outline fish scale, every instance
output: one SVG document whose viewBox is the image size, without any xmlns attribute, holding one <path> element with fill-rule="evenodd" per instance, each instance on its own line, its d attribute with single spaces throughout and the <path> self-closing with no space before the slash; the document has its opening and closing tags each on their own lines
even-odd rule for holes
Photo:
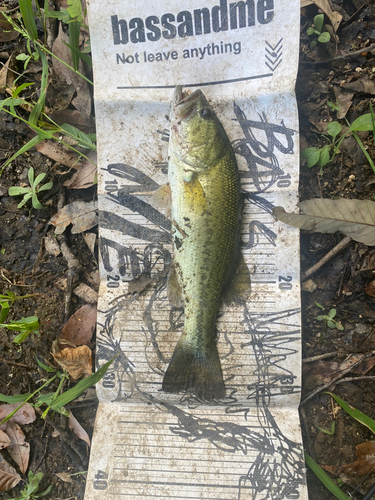
<svg viewBox="0 0 375 500">
<path fill-rule="evenodd" d="M 182 291 L 185 319 L 183 334 L 178 342 L 163 380 L 163 390 L 168 392 L 193 391 L 202 399 L 214 399 L 224 397 L 225 391 L 220 363 L 215 341 L 215 328 L 217 312 L 221 301 L 224 288 L 234 274 L 239 252 L 240 216 L 241 208 L 239 175 L 236 160 L 226 133 L 200 89 L 191 94 L 183 94 L 181 89 L 177 87 L 172 111 L 168 177 L 172 202 L 172 238 L 174 254 L 174 262 L 178 283 Z"/>
</svg>

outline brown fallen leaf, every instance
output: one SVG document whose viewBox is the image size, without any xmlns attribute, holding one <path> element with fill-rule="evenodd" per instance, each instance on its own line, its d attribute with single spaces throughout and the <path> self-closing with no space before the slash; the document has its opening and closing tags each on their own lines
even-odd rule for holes
<svg viewBox="0 0 375 500">
<path fill-rule="evenodd" d="M 352 370 L 352 373 L 359 375 L 364 375 L 371 369 L 375 366 L 375 356 L 369 357 L 371 358 L 366 359 Z"/>
<path fill-rule="evenodd" d="M 372 297 L 375 297 L 375 280 L 374 280 L 370 282 L 369 285 L 366 286 L 364 290 L 366 294 Z"/>
<path fill-rule="evenodd" d="M 11 441 L 11 446 L 8 447 L 8 452 L 12 459 L 16 462 L 20 469 L 23 474 L 26 472 L 28 465 L 30 453 L 30 445 L 25 440 L 25 436 L 18 424 L 13 422 L 9 421 L 7 427 L 6 432 Z"/>
<path fill-rule="evenodd" d="M 91 339 L 96 326 L 97 314 L 97 307 L 89 304 L 83 306 L 72 315 L 64 326 L 60 335 L 58 341 L 64 340 L 68 341 L 76 346 L 87 345 Z"/>
<path fill-rule="evenodd" d="M 340 231 L 354 240 L 370 246 L 375 246 L 375 202 L 367 200 L 356 200 L 340 199 L 336 200 L 324 199 L 313 199 L 297 204 L 304 214 L 287 213 L 282 207 L 274 207 L 273 212 L 274 216 L 279 220 L 294 227 L 315 232 L 330 233 Z"/>
<path fill-rule="evenodd" d="M 96 151 L 90 151 L 87 156 L 90 161 L 85 158 L 82 162 L 81 166 L 77 170 L 72 177 L 62 184 L 70 189 L 85 189 L 93 186 L 96 179 L 97 171 L 97 156 Z"/>
<path fill-rule="evenodd" d="M 73 105 L 82 115 L 88 120 L 91 114 L 92 100 L 89 85 L 83 78 L 57 59 L 58 58 L 73 67 L 70 48 L 64 44 L 69 44 L 69 38 L 60 25 L 59 33 L 53 45 L 52 52 L 56 57 L 52 58 L 53 68 L 57 77 L 64 80 L 69 84 L 73 84 L 76 90 L 77 97 L 71 101 Z M 84 75 L 83 63 L 80 59 L 79 70 Z"/>
<path fill-rule="evenodd" d="M 91 114 L 88 120 L 86 116 L 84 118 L 77 110 L 71 109 L 65 109 L 53 113 L 49 115 L 52 120 L 59 125 L 67 123 L 73 126 L 86 133 L 91 133 L 95 132 L 95 119 Z"/>
<path fill-rule="evenodd" d="M 71 223 L 73 226 L 71 230 L 72 234 L 76 234 L 80 232 L 88 230 L 97 225 L 98 221 L 97 213 L 97 203 L 93 201 L 88 203 L 81 201 L 76 201 L 63 207 L 49 222 L 51 224 L 56 225 L 55 234 L 62 234 Z"/>
<path fill-rule="evenodd" d="M 85 378 L 92 374 L 92 353 L 90 349 L 86 345 L 74 348 L 66 348 L 58 352 L 52 354 L 57 363 L 64 369 L 68 372 L 72 379 L 76 380 L 81 377 Z"/>
<path fill-rule="evenodd" d="M 357 460 L 352 463 L 347 465 L 341 466 L 339 470 L 339 474 L 345 474 L 352 477 L 363 476 L 367 475 L 375 470 L 375 441 L 369 441 L 360 444 L 356 446 L 356 452 Z"/>
<path fill-rule="evenodd" d="M 367 78 L 363 78 L 353 82 L 351 82 L 343 85 L 344 88 L 355 92 L 360 92 L 368 94 L 375 94 L 375 83 L 374 81 Z"/>
<path fill-rule="evenodd" d="M 354 95 L 354 92 L 346 91 L 337 86 L 334 86 L 333 88 L 335 96 L 336 102 L 339 106 L 340 108 L 337 112 L 337 119 L 343 119 L 346 115 L 352 103 L 352 99 Z"/>
<path fill-rule="evenodd" d="M 70 415 L 68 424 L 70 429 L 82 440 L 86 442 L 89 447 L 91 446 L 90 439 L 86 431 L 76 419 L 71 412 L 72 411 L 69 411 Z"/>
<path fill-rule="evenodd" d="M 60 479 L 65 482 L 74 484 L 74 482 L 68 473 L 63 472 L 61 473 L 56 473 L 55 475 Z"/>
<path fill-rule="evenodd" d="M 96 239 L 96 234 L 94 233 L 84 233 L 83 236 L 87 245 L 94 257 L 95 257 L 95 247 Z"/>
<path fill-rule="evenodd" d="M 55 257 L 59 255 L 61 251 L 60 247 L 53 233 L 53 231 L 49 231 L 44 239 L 44 246 L 47 253 Z"/>
<path fill-rule="evenodd" d="M 94 290 L 82 282 L 74 291 L 74 294 L 89 304 L 96 304 L 98 300 L 98 293 Z M 80 344 L 75 344 L 78 345 Z"/>
<path fill-rule="evenodd" d="M 65 151 L 60 147 L 56 141 L 49 140 L 45 140 L 35 146 L 35 149 L 42 154 L 47 157 L 62 165 L 69 167 L 78 168 L 80 164 L 78 163 L 78 159 L 77 155 Z"/>
<path fill-rule="evenodd" d="M 1 492 L 9 490 L 17 485 L 21 479 L 21 477 L 12 466 L 11 467 L 7 461 L 0 455 L 0 490 Z"/>
<path fill-rule="evenodd" d="M 328 17 L 329 18 L 333 28 L 335 32 L 336 32 L 340 24 L 342 19 L 342 15 L 337 12 L 333 11 L 332 10 L 330 4 L 328 0 L 313 0 L 313 1 Z"/>
<path fill-rule="evenodd" d="M 0 450 L 5 448 L 9 446 L 11 443 L 10 439 L 4 431 L 0 430 Z"/>
<path fill-rule="evenodd" d="M 36 417 L 34 408 L 28 403 L 25 403 L 11 418 L 9 421 L 11 421 L 20 425 L 25 425 L 30 423 L 34 421 Z M 20 403 L 14 403 L 12 404 L 8 404 L 0 405 L 0 422 L 22 404 Z M 5 430 L 8 424 L 6 423 L 0 426 L 0 430 Z"/>
<path fill-rule="evenodd" d="M 19 36 L 19 33 L 13 29 L 11 25 L 8 22 L 2 13 L 0 11 L 0 43 L 7 42 L 14 40 Z"/>
</svg>

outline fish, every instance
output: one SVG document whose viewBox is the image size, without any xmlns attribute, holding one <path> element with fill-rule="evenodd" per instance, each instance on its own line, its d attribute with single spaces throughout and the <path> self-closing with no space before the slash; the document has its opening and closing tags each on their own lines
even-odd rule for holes
<svg viewBox="0 0 375 500">
<path fill-rule="evenodd" d="M 225 386 L 215 338 L 217 313 L 225 290 L 236 271 L 240 253 L 240 234 L 242 203 L 238 166 L 230 141 L 222 125 L 210 104 L 200 89 L 193 92 L 183 91 L 182 86 L 176 86 L 174 93 L 170 121 L 168 180 L 170 196 L 173 255 L 173 266 L 168 278 L 168 296 L 173 303 L 184 306 L 184 323 L 183 332 L 176 345 L 163 379 L 162 390 L 168 393 L 193 392 L 199 399 L 208 400 L 225 398 Z"/>
</svg>

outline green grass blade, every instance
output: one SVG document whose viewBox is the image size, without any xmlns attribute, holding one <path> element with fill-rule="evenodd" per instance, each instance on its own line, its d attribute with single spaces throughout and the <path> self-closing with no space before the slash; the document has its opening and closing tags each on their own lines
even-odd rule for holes
<svg viewBox="0 0 375 500">
<path fill-rule="evenodd" d="M 38 135 L 33 138 L 29 141 L 21 148 L 10 158 L 6 161 L 2 167 L 0 174 L 1 175 L 5 167 L 8 165 L 15 159 L 19 156 L 32 148 L 36 145 L 43 141 L 46 137 L 41 137 Z"/>
<path fill-rule="evenodd" d="M 0 394 L 0 402 L 2 402 L 10 404 L 17 403 L 21 403 L 29 399 L 32 394 L 30 393 L 24 393 L 26 394 L 22 394 L 13 396 L 7 396 Z"/>
<path fill-rule="evenodd" d="M 339 487 L 325 472 L 305 451 L 305 462 L 316 475 L 319 479 L 332 494 L 339 500 L 351 500 Z"/>
<path fill-rule="evenodd" d="M 340 398 L 332 393 L 326 392 L 328 394 L 333 397 L 340 407 L 346 411 L 349 415 L 360 423 L 367 427 L 375 434 L 375 421 L 357 409 L 353 408 Z"/>
<path fill-rule="evenodd" d="M 85 63 L 91 67 L 92 67 L 92 59 L 89 55 L 82 52 L 71 45 L 65 42 L 63 42 L 71 51 L 73 57 L 73 52 L 77 54 L 79 58 L 81 58 Z"/>
<path fill-rule="evenodd" d="M 81 24 L 82 23 L 74 21 L 69 23 L 69 45 L 71 48 L 71 52 L 73 67 L 76 72 L 79 67 L 79 39 Z"/>
<path fill-rule="evenodd" d="M 0 315 L 0 323 L 4 323 L 9 313 L 9 311 L 10 307 L 8 302 L 2 302 L 1 306 Z"/>
<path fill-rule="evenodd" d="M 37 28 L 35 20 L 35 16 L 32 7 L 32 0 L 19 0 L 19 4 L 22 17 L 25 27 L 29 35 L 32 40 L 38 40 Z"/>
<path fill-rule="evenodd" d="M 361 149 L 369 163 L 375 174 L 375 166 L 372 160 L 367 151 L 363 145 L 362 141 L 359 138 L 355 131 L 352 131 L 352 133 Z"/>
<path fill-rule="evenodd" d="M 43 111 L 44 107 L 47 89 L 48 83 L 48 62 L 46 57 L 43 51 L 38 47 L 36 47 L 41 59 L 42 63 L 42 72 L 40 94 L 39 99 L 32 110 L 30 114 L 29 119 L 31 125 L 37 125 L 38 120 L 42 111 Z"/>
<path fill-rule="evenodd" d="M 371 100 L 369 104 L 373 128 L 373 136 L 374 146 L 375 144 L 375 121 L 372 105 Z"/>
<path fill-rule="evenodd" d="M 103 365 L 98 371 L 86 378 L 77 383 L 77 385 L 71 389 L 65 392 L 56 398 L 51 406 L 52 410 L 57 410 L 75 399 L 83 393 L 87 389 L 98 382 L 102 378 L 106 372 L 108 368 L 113 361 L 115 357 L 114 357 Z"/>
<path fill-rule="evenodd" d="M 91 140 L 89 136 L 73 126 L 70 125 L 65 123 L 61 125 L 61 129 L 70 137 L 78 141 L 78 144 L 83 147 L 93 150 L 97 150 L 95 145 Z"/>
</svg>

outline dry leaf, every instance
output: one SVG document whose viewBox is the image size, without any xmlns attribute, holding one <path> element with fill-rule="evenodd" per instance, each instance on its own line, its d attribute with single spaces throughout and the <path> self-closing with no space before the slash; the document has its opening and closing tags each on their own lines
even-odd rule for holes
<svg viewBox="0 0 375 500">
<path fill-rule="evenodd" d="M 273 214 L 277 219 L 294 227 L 315 232 L 332 233 L 339 231 L 359 242 L 372 246 L 375 245 L 375 202 L 367 200 L 355 200 L 341 199 L 337 200 L 323 199 L 312 199 L 298 204 L 299 208 L 303 211 L 305 215 L 295 214 L 289 214 L 281 207 L 277 207 L 273 209 Z"/>
<path fill-rule="evenodd" d="M 356 446 L 356 452 L 357 460 L 350 464 L 340 467 L 339 474 L 343 473 L 349 476 L 355 477 L 360 476 L 364 476 L 374 471 L 375 467 L 375 441 L 369 441 L 360 444 Z"/>
<path fill-rule="evenodd" d="M 54 256 L 54 257 L 58 256 L 61 252 L 60 247 L 53 233 L 53 231 L 49 231 L 44 239 L 44 244 L 46 252 L 50 255 Z"/>
<path fill-rule="evenodd" d="M 337 119 L 343 119 L 346 115 L 352 103 L 352 99 L 354 95 L 354 92 L 349 92 L 344 90 L 337 86 L 333 86 L 336 101 L 340 108 L 337 112 Z"/>
<path fill-rule="evenodd" d="M 15 39 L 19 36 L 19 33 L 12 28 L 12 27 L 5 18 L 3 14 L 0 11 L 0 43 L 7 42 L 11 41 Z"/>
<path fill-rule="evenodd" d="M 83 235 L 87 245 L 94 257 L 95 257 L 95 253 L 94 249 L 95 249 L 96 238 L 96 234 L 94 233 L 86 233 Z"/>
<path fill-rule="evenodd" d="M 73 379 L 76 380 L 81 377 L 85 378 L 86 377 L 92 374 L 92 352 L 86 345 L 75 348 L 67 348 L 57 353 L 51 353 L 56 361 L 62 368 L 66 370 Z"/>
<path fill-rule="evenodd" d="M 95 119 L 91 114 L 88 120 L 87 117 L 83 117 L 77 110 L 71 109 L 65 109 L 53 113 L 49 115 L 52 120 L 59 125 L 67 123 L 73 126 L 86 133 L 93 133 L 95 130 Z"/>
<path fill-rule="evenodd" d="M 15 486 L 20 482 L 21 478 L 14 468 L 9 465 L 0 454 L 0 492 L 7 491 Z"/>
<path fill-rule="evenodd" d="M 98 219 L 96 212 L 97 210 L 97 203 L 93 201 L 88 203 L 81 201 L 76 201 L 63 207 L 49 222 L 51 224 L 56 225 L 55 234 L 62 234 L 71 223 L 73 226 L 71 231 L 73 235 L 80 232 L 88 230 L 97 225 Z"/>
<path fill-rule="evenodd" d="M 352 373 L 360 375 L 364 375 L 371 369 L 375 366 L 375 356 L 372 356 L 361 363 L 352 370 Z"/>
<path fill-rule="evenodd" d="M 362 78 L 362 79 L 352 82 L 343 85 L 344 88 L 355 92 L 360 92 L 368 94 L 375 94 L 375 83 L 374 81 L 367 78 Z"/>
<path fill-rule="evenodd" d="M 369 284 L 364 290 L 366 294 L 372 297 L 375 297 L 375 280 L 374 280 L 369 283 Z"/>
<path fill-rule="evenodd" d="M 34 408 L 28 403 L 25 403 L 11 418 L 9 421 L 11 421 L 20 425 L 25 425 L 33 422 L 36 417 Z M 22 404 L 20 403 L 15 403 L 9 404 L 0 405 L 0 422 Z M 0 430 L 5 430 L 8 424 L 6 423 L 0 426 Z"/>
<path fill-rule="evenodd" d="M 91 114 L 92 100 L 89 85 L 83 78 L 70 69 L 57 59 L 58 58 L 73 67 L 70 48 L 64 44 L 69 44 L 69 39 L 68 34 L 64 33 L 61 24 L 60 26 L 59 33 L 53 45 L 52 52 L 56 57 L 52 57 L 53 68 L 57 77 L 64 80 L 69 84 L 73 84 L 76 89 L 77 97 L 71 101 L 74 106 L 87 121 Z M 84 75 L 84 71 L 82 62 L 80 59 L 79 66 L 79 71 Z"/>
<path fill-rule="evenodd" d="M 342 19 L 342 15 L 337 12 L 332 11 L 330 4 L 328 0 L 313 0 L 313 1 L 328 17 L 329 18 L 335 32 L 336 32 L 339 26 Z"/>
<path fill-rule="evenodd" d="M 80 164 L 77 161 L 77 155 L 65 151 L 60 147 L 56 141 L 45 140 L 35 146 L 35 149 L 42 154 L 61 164 L 68 167 L 78 168 Z"/>
<path fill-rule="evenodd" d="M 69 483 L 73 483 L 75 482 L 71 479 L 70 474 L 63 472 L 61 473 L 56 473 L 55 475 L 60 479 L 65 482 Z"/>
<path fill-rule="evenodd" d="M 0 430 L 0 450 L 5 448 L 9 446 L 11 443 L 10 439 L 4 431 Z"/>
<path fill-rule="evenodd" d="M 81 165 L 73 175 L 72 177 L 63 183 L 63 185 L 71 189 L 85 189 L 93 186 L 96 179 L 97 171 L 97 156 L 96 151 L 90 151 L 87 156 L 90 161 L 84 159 Z"/>
<path fill-rule="evenodd" d="M 98 293 L 94 290 L 82 282 L 74 291 L 74 294 L 89 304 L 96 304 L 98 300 Z"/>
<path fill-rule="evenodd" d="M 86 431 L 76 419 L 71 412 L 72 411 L 69 411 L 70 415 L 69 420 L 69 428 L 82 440 L 86 442 L 89 447 L 91 446 L 90 439 Z"/>
<path fill-rule="evenodd" d="M 59 343 L 64 339 L 77 346 L 85 345 L 89 343 L 91 339 L 96 326 L 97 314 L 97 310 L 96 306 L 88 305 L 84 305 L 72 315 L 64 326 L 58 339 Z"/>
<path fill-rule="evenodd" d="M 25 436 L 18 424 L 13 422 L 9 421 L 7 427 L 6 432 L 12 443 L 8 448 L 8 452 L 12 459 L 16 462 L 20 469 L 23 474 L 26 472 L 28 465 L 30 453 L 30 445 L 25 440 Z"/>
</svg>

